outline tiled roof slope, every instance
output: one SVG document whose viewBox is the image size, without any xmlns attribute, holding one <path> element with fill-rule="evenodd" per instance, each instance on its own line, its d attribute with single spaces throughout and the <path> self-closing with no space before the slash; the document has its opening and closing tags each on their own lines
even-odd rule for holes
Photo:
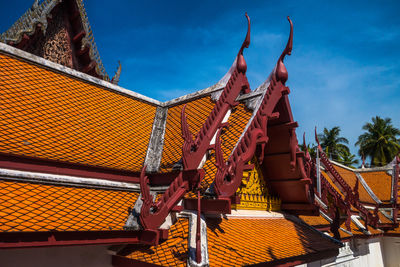
<svg viewBox="0 0 400 267">
<path fill-rule="evenodd" d="M 138 196 L 138 193 L 125 191 L 93 189 L 78 187 L 47 185 L 8 181 L 0 181 L 0 232 L 19 232 L 24 231 L 28 232 L 47 231 L 99 231 L 122 230 L 128 215 L 128 209 L 132 207 Z"/>
<path fill-rule="evenodd" d="M 142 167 L 151 133 L 156 107 L 149 104 L 106 89 L 9 56 L 5 54 L 0 54 L 0 104 L 2 108 L 0 112 L 0 153 L 6 153 L 52 160 L 125 170 L 139 171 Z"/>
<path fill-rule="evenodd" d="M 335 250 L 341 246 L 314 230 L 305 225 L 299 224 L 284 218 L 230 218 L 228 219 L 208 219 L 207 222 L 208 227 L 207 231 L 208 247 L 210 266 L 241 266 L 262 263 L 272 263 L 281 259 L 286 259 L 290 262 L 290 258 L 320 252 Z"/>
<path fill-rule="evenodd" d="M 188 219 L 180 218 L 175 224 L 171 226 L 168 239 L 164 242 L 157 246 L 142 246 L 140 245 L 129 247 L 120 252 L 118 257 L 124 257 L 124 258 L 148 263 L 155 264 L 159 266 L 186 266 L 188 255 Z M 130 262 L 133 264 L 134 265 L 134 262 Z"/>
<path fill-rule="evenodd" d="M 214 218 L 207 218 L 207 237 L 209 266 L 243 266 L 262 263 L 274 264 L 284 260 L 290 263 L 290 258 L 307 257 L 314 253 L 327 252 L 335 252 L 341 245 L 306 225 L 300 222 L 295 222 L 282 217 L 276 218 L 259 218 L 229 217 L 228 219 Z M 188 252 L 188 219 L 181 218 L 171 227 L 169 239 L 157 246 L 143 246 L 137 245 L 124 247 L 113 260 L 118 263 L 137 264 L 143 262 L 163 266 L 187 266 Z M 118 264 L 114 266 L 124 266 Z"/>
<path fill-rule="evenodd" d="M 175 163 L 178 163 L 181 158 L 183 141 L 181 130 L 181 111 L 184 105 L 186 105 L 186 109 L 185 111 L 190 129 L 193 134 L 196 135 L 209 115 L 214 105 L 214 103 L 209 95 L 168 108 L 167 120 L 165 129 L 164 144 L 162 155 L 160 171 L 165 172 L 171 170 Z M 228 121 L 229 125 L 221 136 L 222 148 L 225 160 L 228 158 L 249 120 L 252 114 L 252 111 L 246 108 L 245 104 L 242 103 L 233 109 Z"/>
<path fill-rule="evenodd" d="M 185 111 L 190 129 L 193 134 L 197 133 L 202 126 L 209 115 L 214 105 L 210 96 L 204 96 L 204 97 L 197 99 L 168 108 L 167 120 L 165 129 L 164 144 L 162 155 L 160 170 L 164 172 L 171 170 L 174 164 L 178 162 L 181 158 L 183 141 L 181 130 L 181 111 L 184 105 L 186 105 L 186 111 Z"/>
<path fill-rule="evenodd" d="M 358 179 L 355 173 L 356 172 L 351 171 L 339 166 L 335 165 L 336 170 L 343 178 L 348 184 L 351 188 L 354 188 L 356 184 L 357 179 Z M 360 201 L 367 203 L 376 204 L 376 203 L 370 195 L 366 190 L 363 185 L 359 182 L 358 190 Z M 390 186 L 389 189 L 390 191 Z"/>
<path fill-rule="evenodd" d="M 245 128 L 253 112 L 247 108 L 246 108 L 245 104 L 242 103 L 233 109 L 231 114 L 228 120 L 228 127 L 224 129 L 223 133 L 221 135 L 221 146 L 223 154 L 224 159 L 227 160 Z M 205 172 L 205 176 L 202 181 L 201 188 L 204 191 L 211 185 L 214 180 L 217 169 L 215 163 L 216 163 L 215 154 L 211 152 L 203 168 Z"/>
<path fill-rule="evenodd" d="M 373 172 L 360 172 L 361 175 L 371 189 L 378 198 L 382 201 L 390 201 L 391 199 L 391 190 L 392 176 L 387 173 L 388 172 L 382 171 L 375 171 Z"/>
</svg>

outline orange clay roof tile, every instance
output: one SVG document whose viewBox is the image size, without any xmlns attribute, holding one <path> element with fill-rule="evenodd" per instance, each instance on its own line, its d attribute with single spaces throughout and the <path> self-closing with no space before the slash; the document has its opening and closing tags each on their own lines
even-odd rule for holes
<svg viewBox="0 0 400 267">
<path fill-rule="evenodd" d="M 389 224 L 393 223 L 393 221 L 387 217 L 381 212 L 383 211 L 379 211 L 378 214 L 380 223 L 385 223 Z"/>
<path fill-rule="evenodd" d="M 125 252 L 124 257 L 140 261 L 163 266 L 186 266 L 188 255 L 188 219 L 180 218 L 176 223 L 172 225 L 169 232 L 169 236 L 167 240 L 157 246 L 133 246 L 131 252 Z"/>
<path fill-rule="evenodd" d="M 151 133 L 156 107 L 97 86 L 46 69 L 0 53 L 0 68 L 2 73 L 0 77 L 0 104 L 2 108 L 0 112 L 0 152 L 60 161 L 127 170 L 139 171 L 143 163 Z"/>
<path fill-rule="evenodd" d="M 362 172 L 360 173 L 363 178 L 374 193 L 381 201 L 390 201 L 391 197 L 391 190 L 392 177 L 384 171 L 377 171 L 375 172 Z"/>
<path fill-rule="evenodd" d="M 353 190 L 358 179 L 353 171 L 351 171 L 336 165 L 333 166 L 336 170 L 342 177 Z M 360 201 L 363 202 L 367 203 L 376 204 L 376 203 L 369 194 L 361 183 L 359 182 L 358 190 L 359 196 Z"/>
<path fill-rule="evenodd" d="M 338 187 L 333 181 L 331 177 L 329 176 L 327 172 L 321 170 L 321 173 L 322 175 L 335 190 L 340 194 L 343 199 L 345 198 L 343 193 L 342 192 Z"/>
<path fill-rule="evenodd" d="M 225 160 L 227 160 L 240 137 L 252 114 L 252 112 L 246 108 L 244 104 L 239 104 L 232 112 L 229 118 L 229 127 L 224 129 L 224 131 L 221 135 L 221 144 L 223 155 Z M 202 181 L 200 188 L 204 191 L 211 185 L 214 180 L 217 169 L 215 163 L 215 153 L 211 152 L 203 168 L 205 172 L 205 176 Z M 195 198 L 197 195 L 190 191 L 186 196 L 187 197 Z"/>
<path fill-rule="evenodd" d="M 208 227 L 207 231 L 208 247 L 210 266 L 240 266 L 268 262 L 281 259 L 304 255 L 311 253 L 337 249 L 339 245 L 327 239 L 328 238 L 304 225 L 295 223 L 283 218 L 247 219 L 243 218 L 230 218 L 228 219 L 207 219 L 207 223 Z"/>
<path fill-rule="evenodd" d="M 138 193 L 123 191 L 92 189 L 64 186 L 60 186 L 36 184 L 7 181 L 0 181 L 0 232 L 29 231 L 81 231 L 122 230 L 128 215 L 128 209 L 132 207 L 138 196 Z"/>
<path fill-rule="evenodd" d="M 315 227 L 318 226 L 329 226 L 330 224 L 331 223 L 327 220 L 321 215 L 317 216 L 312 216 L 300 215 L 299 218 L 303 220 L 306 223 L 310 225 Z"/>
<path fill-rule="evenodd" d="M 163 172 L 167 172 L 171 170 L 174 164 L 178 162 L 181 158 L 183 141 L 181 130 L 181 111 L 184 105 L 187 105 L 185 110 L 190 131 L 195 135 L 196 135 L 208 116 L 214 105 L 209 95 L 201 98 L 169 108 L 168 110 L 166 126 L 164 138 L 164 145 L 161 162 L 160 169 Z"/>
</svg>

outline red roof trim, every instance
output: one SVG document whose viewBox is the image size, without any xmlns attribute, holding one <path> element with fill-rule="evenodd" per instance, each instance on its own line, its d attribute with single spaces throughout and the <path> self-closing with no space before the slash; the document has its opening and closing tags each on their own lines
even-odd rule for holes
<svg viewBox="0 0 400 267">
<path fill-rule="evenodd" d="M 64 232 L 6 232 L 0 233 L 0 248 L 21 248 L 38 247 L 61 246 L 86 245 L 105 244 L 123 244 L 127 243 L 132 244 L 138 243 L 145 244 L 150 244 L 154 245 L 158 243 L 159 237 L 159 233 L 156 231 L 68 231 Z"/>
</svg>

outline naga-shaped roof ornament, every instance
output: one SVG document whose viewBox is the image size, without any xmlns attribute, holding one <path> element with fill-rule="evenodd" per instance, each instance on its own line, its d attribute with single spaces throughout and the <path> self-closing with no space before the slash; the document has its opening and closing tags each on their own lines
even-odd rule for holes
<svg viewBox="0 0 400 267">
<path fill-rule="evenodd" d="M 244 48 L 248 48 L 250 44 L 250 19 L 246 11 L 245 15 L 247 19 L 248 23 L 248 28 L 246 36 L 240 49 L 238 53 L 237 60 L 237 70 L 240 72 L 245 73 L 247 70 L 247 65 L 243 55 L 243 52 Z"/>
<path fill-rule="evenodd" d="M 306 157 L 307 160 L 311 159 L 310 152 L 309 154 L 307 143 L 306 145 L 305 135 L 305 131 L 303 134 L 303 149 L 305 153 Z"/>
<path fill-rule="evenodd" d="M 113 84 L 118 85 L 121 73 L 121 69 L 122 69 L 120 61 L 118 61 L 118 67 L 117 71 L 111 80 L 111 84 L 112 82 Z"/>
<path fill-rule="evenodd" d="M 286 68 L 283 62 L 286 55 L 291 55 L 292 48 L 293 44 L 293 24 L 289 16 L 287 18 L 290 24 L 290 33 L 288 41 L 286 46 L 278 60 L 276 67 L 275 74 L 276 80 L 282 82 L 284 85 L 288 78 L 288 73 Z"/>
<path fill-rule="evenodd" d="M 319 141 L 317 131 L 317 127 L 315 127 L 315 139 L 317 143 L 318 148 L 321 148 L 322 151 L 322 148 Z"/>
</svg>

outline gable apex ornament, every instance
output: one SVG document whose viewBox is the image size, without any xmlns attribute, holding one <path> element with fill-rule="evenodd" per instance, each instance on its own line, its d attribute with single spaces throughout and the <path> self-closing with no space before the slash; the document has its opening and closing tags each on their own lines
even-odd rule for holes
<svg viewBox="0 0 400 267">
<path fill-rule="evenodd" d="M 237 70 L 242 73 L 246 73 L 247 69 L 247 65 L 243 55 L 243 52 L 244 48 L 248 48 L 250 44 L 250 19 L 246 11 L 245 15 L 247 19 L 248 25 L 247 33 L 244 41 L 243 42 L 241 47 L 238 53 L 237 60 Z"/>
<path fill-rule="evenodd" d="M 293 44 L 293 24 L 289 16 L 287 18 L 290 24 L 290 32 L 288 41 L 286 46 L 278 60 L 276 67 L 275 74 L 276 80 L 282 82 L 284 85 L 288 78 L 288 72 L 283 62 L 286 55 L 291 55 Z"/>
</svg>

